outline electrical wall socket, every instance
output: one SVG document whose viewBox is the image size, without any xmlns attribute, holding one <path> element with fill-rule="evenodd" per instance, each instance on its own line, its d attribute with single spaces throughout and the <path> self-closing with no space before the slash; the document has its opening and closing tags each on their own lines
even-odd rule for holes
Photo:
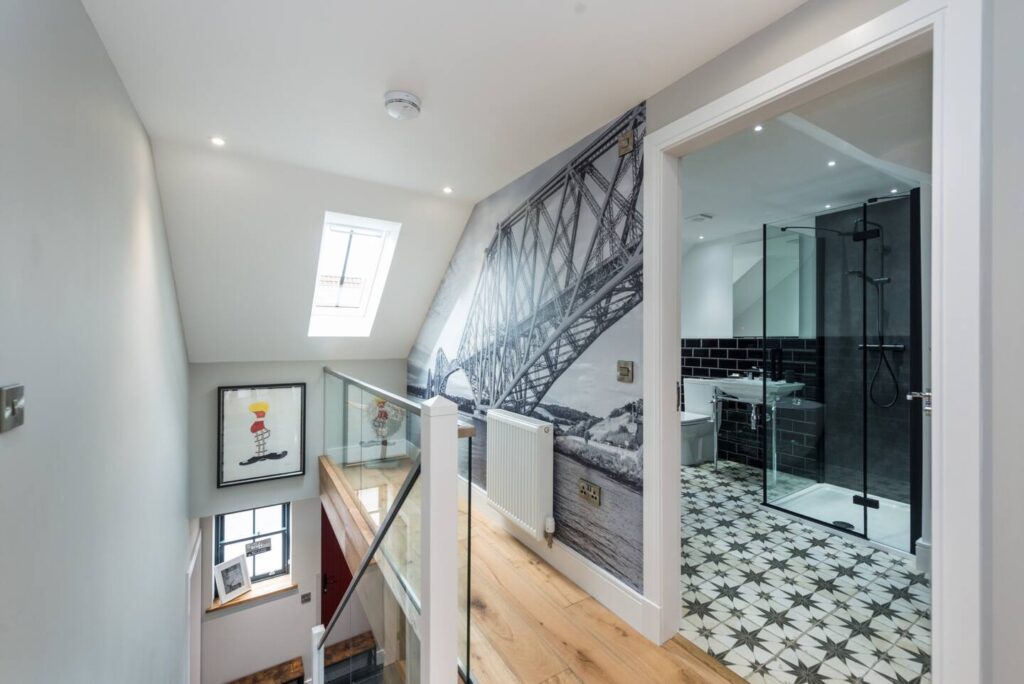
<svg viewBox="0 0 1024 684">
<path fill-rule="evenodd" d="M 580 478 L 578 485 L 579 496 L 585 501 L 596 507 L 600 507 L 601 503 L 601 498 L 602 488 L 598 485 Z"/>
</svg>

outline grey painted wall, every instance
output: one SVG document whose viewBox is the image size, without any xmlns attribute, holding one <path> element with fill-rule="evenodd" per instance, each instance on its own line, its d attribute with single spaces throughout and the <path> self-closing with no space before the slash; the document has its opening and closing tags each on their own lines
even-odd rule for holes
<svg viewBox="0 0 1024 684">
<path fill-rule="evenodd" d="M 1020 159 L 1024 159 L 1024 139 L 1019 130 L 1024 114 L 1024 52 L 1020 44 L 1020 31 L 1024 23 L 1024 4 L 1017 0 L 990 0 L 989 5 L 991 92 L 991 138 L 987 144 L 992 178 L 982 186 L 991 187 L 989 264 L 982 269 L 991 275 L 991 308 L 986 312 L 990 318 L 988 353 L 989 374 L 986 378 L 990 403 L 983 412 L 989 419 L 984 501 L 988 501 L 984 561 L 987 600 L 983 607 L 986 632 L 981 642 L 989 648 L 984 659 L 989 666 L 985 682 L 1018 682 L 1024 669 L 1024 650 L 1020 646 L 1024 628 L 1024 594 L 1020 590 L 1020 570 L 1024 565 L 1024 497 L 1024 466 L 1020 434 L 1020 389 L 1024 384 L 1024 366 L 1020 361 L 1020 344 L 1024 336 L 1024 316 L 1019 295 L 1024 289 L 1024 269 L 1020 268 L 1024 247 L 1024 195 L 1021 191 Z"/>
<path fill-rule="evenodd" d="M 648 99 L 647 104 L 647 130 L 652 132 L 723 95 L 827 42 L 900 4 L 904 0 L 810 0 L 806 4 L 700 67 Z"/>
<path fill-rule="evenodd" d="M 0 682 L 183 682 L 187 674 L 187 564 L 188 552 L 186 431 L 187 365 L 149 140 L 89 19 L 77 0 L 6 0 L 0 4 L 0 62 L 2 66 L 0 120 L 0 384 L 24 382 L 28 401 L 25 425 L 0 437 L 0 547 L 4 558 L 0 584 Z"/>
<path fill-rule="evenodd" d="M 405 396 L 406 376 L 406 360 L 363 361 L 206 363 L 189 365 L 189 487 L 190 515 L 200 517 L 265 505 L 319 497 L 317 460 L 323 449 L 323 369 L 326 365 L 386 390 Z M 282 383 L 286 382 L 306 382 L 306 436 L 305 449 L 306 471 L 304 476 L 234 486 L 216 489 L 218 386 Z"/>
</svg>

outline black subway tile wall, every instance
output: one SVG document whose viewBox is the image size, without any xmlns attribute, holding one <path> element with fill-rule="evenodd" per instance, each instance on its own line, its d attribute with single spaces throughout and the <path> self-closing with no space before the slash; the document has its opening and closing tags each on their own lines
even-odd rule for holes
<svg viewBox="0 0 1024 684">
<path fill-rule="evenodd" d="M 788 338 L 769 338 L 763 342 L 769 349 L 782 348 L 782 371 L 791 379 L 806 386 L 794 396 L 807 400 L 798 407 L 777 407 L 775 417 L 778 422 L 776 437 L 779 471 L 810 478 L 820 482 L 822 475 L 820 452 L 823 420 L 821 404 L 819 370 L 822 366 L 823 346 L 819 339 Z M 771 366 L 766 358 L 761 338 L 682 339 L 682 377 L 713 378 L 745 373 L 749 368 Z M 759 468 L 764 466 L 764 411 L 760 406 L 756 430 L 751 428 L 751 405 L 726 400 L 722 405 L 722 424 L 718 435 L 719 457 Z"/>
</svg>

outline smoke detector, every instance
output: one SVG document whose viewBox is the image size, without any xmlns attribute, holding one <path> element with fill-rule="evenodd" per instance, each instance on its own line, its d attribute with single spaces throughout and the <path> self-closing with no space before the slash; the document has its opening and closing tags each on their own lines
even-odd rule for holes
<svg viewBox="0 0 1024 684">
<path fill-rule="evenodd" d="M 687 217 L 686 216 L 684 220 L 689 222 L 700 223 L 712 220 L 713 218 L 712 214 L 703 213 L 699 213 Z"/>
<path fill-rule="evenodd" d="M 384 98 L 385 100 L 385 108 L 389 116 L 397 120 L 412 119 L 417 117 L 420 112 L 421 106 L 419 97 L 412 93 L 406 91 L 396 90 L 386 91 Z"/>
</svg>

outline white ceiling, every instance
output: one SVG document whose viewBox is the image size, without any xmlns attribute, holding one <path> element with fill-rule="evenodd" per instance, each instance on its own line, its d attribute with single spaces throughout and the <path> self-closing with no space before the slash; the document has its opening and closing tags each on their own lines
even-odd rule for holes
<svg viewBox="0 0 1024 684">
<path fill-rule="evenodd" d="M 502 0 L 291 0 L 83 0 L 152 138 L 196 143 L 217 135 L 227 138 L 228 150 L 432 193 L 449 184 L 459 199 L 474 202 L 506 184 L 627 109 L 801 4 L 803 0 Z M 383 111 L 382 94 L 389 88 L 411 89 L 423 98 L 423 115 L 415 121 L 391 121 Z"/>
<path fill-rule="evenodd" d="M 835 208 L 888 194 L 892 188 L 904 191 L 928 182 L 931 163 L 931 58 L 926 54 L 856 82 L 763 124 L 763 131 L 746 130 L 682 159 L 683 206 L 686 218 L 703 212 L 714 217 L 706 222 L 683 221 L 684 250 L 699 243 L 702 234 L 706 243 L 760 230 L 761 224 L 782 222 L 798 226 L 799 218 L 824 213 L 828 204 Z"/>
<path fill-rule="evenodd" d="M 154 146 L 157 175 L 168 235 L 177 293 L 190 362 L 327 360 L 332 359 L 406 359 L 470 212 L 469 204 L 295 166 L 213 150 L 206 146 L 157 141 Z M 401 234 L 370 338 L 311 338 L 307 336 L 324 216 L 328 210 L 402 223 Z"/>
</svg>

